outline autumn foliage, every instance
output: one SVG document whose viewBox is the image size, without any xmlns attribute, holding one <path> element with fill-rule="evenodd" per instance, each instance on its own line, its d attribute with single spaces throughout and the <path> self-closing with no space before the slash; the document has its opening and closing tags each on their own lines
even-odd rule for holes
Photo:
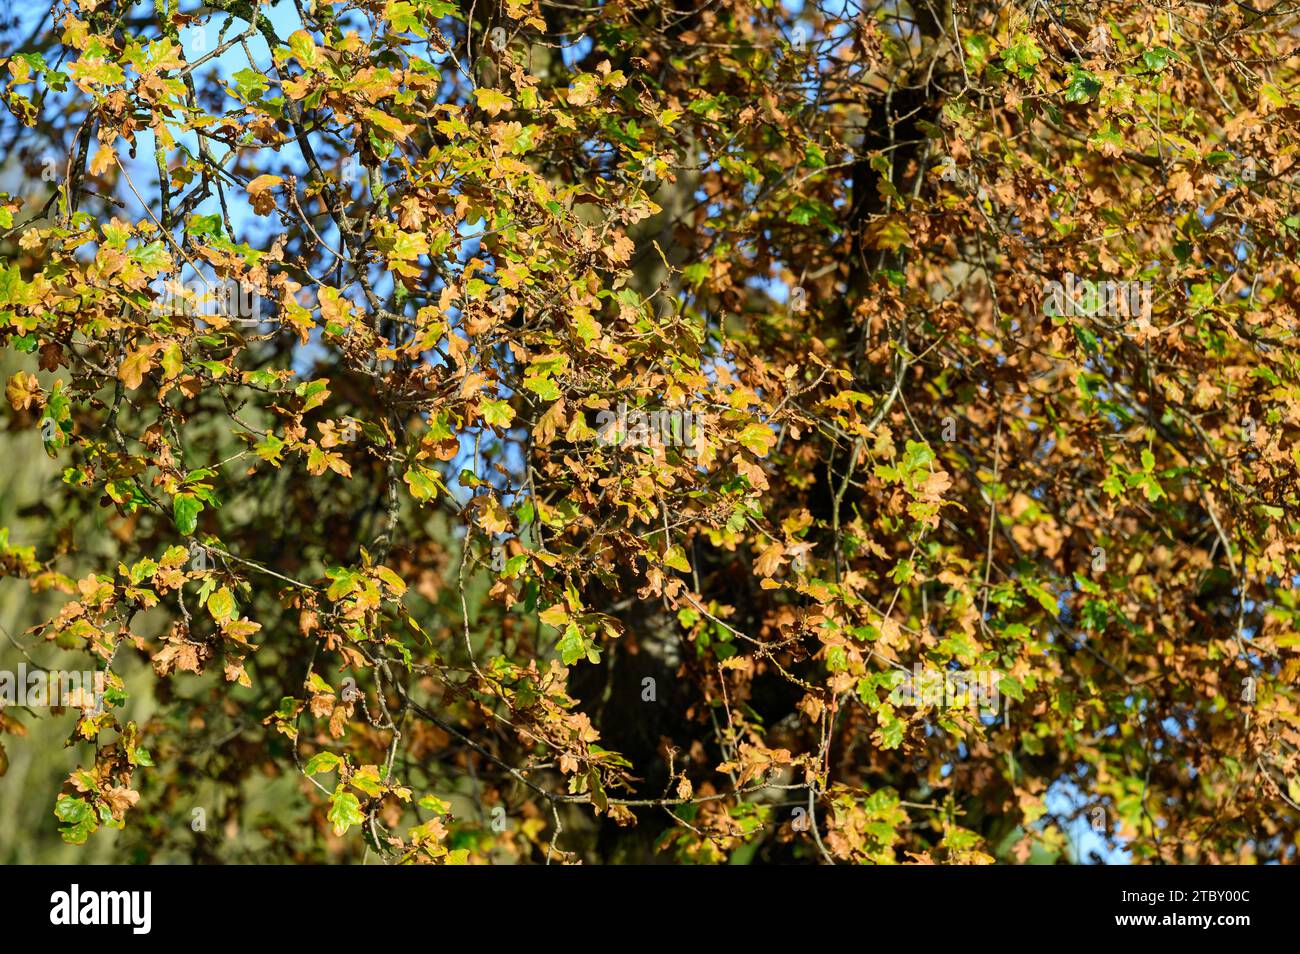
<svg viewBox="0 0 1300 954">
<path fill-rule="evenodd" d="M 785 6 L 744 0 L 241 2 L 34 0 L 0 52 L 5 134 L 22 187 L 0 197 L 0 339 L 8 356 L 9 468 L 45 451 L 60 473 L 0 538 L 0 571 L 32 599 L 16 643 L 32 658 L 105 673 L 103 704 L 59 711 L 0 709 L 0 751 L 16 749 L 34 719 L 64 718 L 71 747 L 45 755 L 67 779 L 42 824 L 77 845 L 113 829 L 143 857 L 273 861 L 958 863 L 1080 861 L 1075 828 L 1138 862 L 1296 861 L 1300 803 L 1300 506 L 1300 217 L 1295 202 L 1300 120 L 1300 14 L 1236 4 L 918 2 Z M 922 674 L 992 673 L 993 707 L 964 692 L 899 694 Z"/>
</svg>

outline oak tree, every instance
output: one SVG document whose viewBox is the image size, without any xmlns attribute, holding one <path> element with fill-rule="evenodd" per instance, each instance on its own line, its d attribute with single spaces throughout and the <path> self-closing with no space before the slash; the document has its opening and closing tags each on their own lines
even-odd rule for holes
<svg viewBox="0 0 1300 954">
<path fill-rule="evenodd" d="M 236 858 L 227 836 L 255 830 L 258 861 L 380 858 L 392 862 L 1011 862 L 1077 860 L 1076 825 L 1140 862 L 1295 861 L 1300 790 L 1297 267 L 1298 25 L 1292 4 L 892 2 L 448 0 L 65 0 L 31 5 L 10 27 L 0 68 L 12 189 L 0 196 L 0 342 L 15 362 L 6 387 L 11 468 L 44 450 L 61 474 L 0 538 L 0 571 L 30 587 L 34 614 L 14 639 L 34 661 L 63 649 L 103 675 L 103 697 L 67 711 L 70 749 L 44 756 L 70 773 L 42 824 L 78 845 L 113 827 L 146 857 Z M 13 704 L 0 711 L 3 750 L 46 712 Z"/>
</svg>

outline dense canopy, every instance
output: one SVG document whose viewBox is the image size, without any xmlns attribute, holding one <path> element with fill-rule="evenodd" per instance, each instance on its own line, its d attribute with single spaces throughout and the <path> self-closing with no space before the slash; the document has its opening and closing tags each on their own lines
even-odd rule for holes
<svg viewBox="0 0 1300 954">
<path fill-rule="evenodd" d="M 58 710 L 12 703 L 0 710 L 0 774 L 29 745 L 60 786 L 30 817 L 43 835 L 86 847 L 112 836 L 117 858 L 270 861 L 887 863 L 1296 861 L 1300 811 L 1300 555 L 1297 147 L 1300 143 L 1300 13 L 1294 3 L 778 2 L 771 0 L 283 0 L 19 1 L 1 47 L 0 339 L 6 360 L 6 470 L 50 457 L 24 499 L 0 503 L 6 662 L 102 672 L 103 696 Z"/>
</svg>

